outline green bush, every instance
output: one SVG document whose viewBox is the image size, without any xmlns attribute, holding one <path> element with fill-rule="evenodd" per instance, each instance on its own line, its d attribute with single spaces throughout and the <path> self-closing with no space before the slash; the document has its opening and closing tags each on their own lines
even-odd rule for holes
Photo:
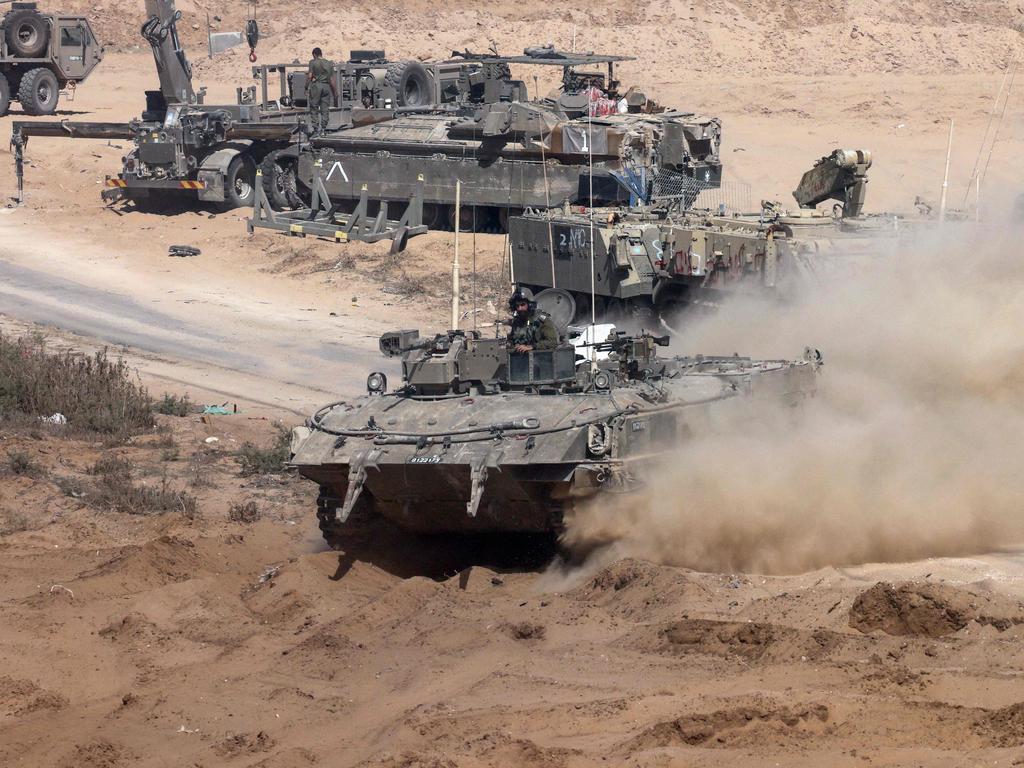
<svg viewBox="0 0 1024 768">
<path fill-rule="evenodd" d="M 165 393 L 161 399 L 154 404 L 154 411 L 159 414 L 163 415 L 183 417 L 198 410 L 192 402 L 187 394 L 180 397 Z"/>
<path fill-rule="evenodd" d="M 242 476 L 278 474 L 287 470 L 286 464 L 291 457 L 290 448 L 291 442 L 290 433 L 287 429 L 279 428 L 278 433 L 270 447 L 262 448 L 251 442 L 245 442 L 237 453 Z"/>
<path fill-rule="evenodd" d="M 64 414 L 72 428 L 114 435 L 124 436 L 154 427 L 155 420 L 151 400 L 145 388 L 134 379 L 127 364 L 123 359 L 111 360 L 104 349 L 90 356 L 67 352 L 48 352 L 39 336 L 14 339 L 0 333 L 0 417 L 9 418 L 19 416 L 46 417 L 56 413 Z"/>
</svg>

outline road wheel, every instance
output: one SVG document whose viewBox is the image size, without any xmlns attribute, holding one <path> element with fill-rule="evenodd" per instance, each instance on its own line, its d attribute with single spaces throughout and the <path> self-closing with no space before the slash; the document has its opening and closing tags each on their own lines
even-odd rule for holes
<svg viewBox="0 0 1024 768">
<path fill-rule="evenodd" d="M 389 65 L 384 80 L 384 85 L 395 88 L 397 106 L 408 107 L 415 107 L 429 105 L 432 101 L 431 78 L 424 66 L 418 62 L 412 61 L 395 62 Z"/>
<path fill-rule="evenodd" d="M 461 232 L 472 232 L 474 228 L 474 222 L 481 225 L 481 211 L 474 211 L 473 206 L 462 205 L 459 217 L 459 228 Z M 449 206 L 448 213 L 448 223 L 450 231 L 454 231 L 456 223 L 455 206 Z"/>
<path fill-rule="evenodd" d="M 428 203 L 424 203 L 422 210 L 422 224 L 426 226 L 431 230 L 442 229 L 445 222 L 445 215 L 444 206 L 438 204 Z"/>
<path fill-rule="evenodd" d="M 43 115 L 52 114 L 56 108 L 60 89 L 56 76 L 50 70 L 43 68 L 34 68 L 25 73 L 20 82 L 18 94 L 23 110 L 30 115 Z"/>
<path fill-rule="evenodd" d="M 279 211 L 303 207 L 298 192 L 296 158 L 289 156 L 282 156 L 280 150 L 268 154 L 261 164 L 261 181 L 263 189 L 273 209 Z"/>
<path fill-rule="evenodd" d="M 0 76 L 0 117 L 8 115 L 10 104 L 10 87 L 6 77 Z"/>
<path fill-rule="evenodd" d="M 29 9 L 18 9 L 7 14 L 3 21 L 8 48 L 17 56 L 24 58 L 39 58 L 45 51 L 49 41 L 49 30 L 47 20 L 36 11 Z"/>
<path fill-rule="evenodd" d="M 254 202 L 255 164 L 249 155 L 240 154 L 231 159 L 224 181 L 224 201 L 217 205 L 224 211 L 242 207 L 251 207 Z"/>
</svg>

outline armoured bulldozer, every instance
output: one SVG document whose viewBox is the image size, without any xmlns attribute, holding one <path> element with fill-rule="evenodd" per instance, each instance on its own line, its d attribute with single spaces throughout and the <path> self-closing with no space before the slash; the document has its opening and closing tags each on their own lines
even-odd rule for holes
<svg viewBox="0 0 1024 768">
<path fill-rule="evenodd" d="M 103 50 L 85 16 L 50 14 L 39 11 L 35 2 L 14 2 L 0 23 L 0 108 L 0 116 L 7 115 L 12 101 L 20 102 L 24 113 L 31 115 L 46 115 L 55 112 L 61 93 L 75 88 L 88 77 L 102 58 Z"/>
<path fill-rule="evenodd" d="M 301 475 L 319 484 L 318 519 L 327 542 L 337 545 L 350 523 L 379 515 L 415 532 L 558 532 L 572 502 L 612 490 L 623 493 L 635 489 L 644 469 L 681 440 L 698 440 L 712 410 L 729 408 L 752 397 L 781 405 L 794 405 L 813 393 L 821 355 L 813 351 L 800 361 L 750 359 L 738 357 L 658 357 L 667 337 L 629 336 L 611 330 L 603 337 L 586 328 L 578 340 L 550 350 L 515 353 L 501 340 L 469 331 L 453 331 L 421 339 L 416 331 L 394 331 L 379 338 L 382 354 L 401 359 L 401 382 L 390 391 L 383 371 L 369 373 L 366 395 L 324 406 L 293 432 L 292 462 Z"/>
<path fill-rule="evenodd" d="M 681 209 L 674 194 L 665 194 L 661 177 L 655 180 L 649 202 L 640 206 L 595 209 L 569 206 L 549 211 L 531 211 L 510 221 L 511 273 L 515 282 L 534 291 L 556 289 L 572 302 L 578 317 L 668 314 L 691 304 L 716 304 L 732 293 L 750 293 L 785 298 L 815 282 L 826 264 L 848 263 L 858 258 L 873 258 L 900 234 L 899 220 L 890 215 L 865 215 L 863 209 L 871 153 L 865 150 L 838 150 L 821 159 L 804 175 L 794 194 L 800 208 L 786 211 L 779 203 L 763 202 L 760 210 L 752 213 Z M 816 206 L 828 200 L 836 201 L 832 211 L 819 210 Z"/>
</svg>

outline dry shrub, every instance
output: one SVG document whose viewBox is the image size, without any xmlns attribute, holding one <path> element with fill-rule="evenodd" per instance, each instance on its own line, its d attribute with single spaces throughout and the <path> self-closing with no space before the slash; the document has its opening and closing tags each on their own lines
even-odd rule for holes
<svg viewBox="0 0 1024 768">
<path fill-rule="evenodd" d="M 97 478 L 85 499 L 94 507 L 131 514 L 146 515 L 177 511 L 190 518 L 194 517 L 198 508 L 197 499 L 186 492 L 173 488 L 164 473 L 158 485 L 135 484 L 132 480 L 134 466 L 128 461 L 115 456 L 99 460 L 89 471 Z"/>
<path fill-rule="evenodd" d="M 0 536 L 5 536 L 28 530 L 30 526 L 28 518 L 23 514 L 16 511 L 6 510 L 0 512 Z"/>
<path fill-rule="evenodd" d="M 22 476 L 37 477 L 43 474 L 43 467 L 37 462 L 27 453 L 23 451 L 10 451 L 8 455 L 6 467 L 9 472 L 15 475 Z"/>
<path fill-rule="evenodd" d="M 240 523 L 250 524 L 259 520 L 261 516 L 259 508 L 254 499 L 243 503 L 235 503 L 230 505 L 228 512 L 228 517 L 230 521 Z"/>
<path fill-rule="evenodd" d="M 145 388 L 132 378 L 128 365 L 123 359 L 110 360 L 105 349 L 90 356 L 67 352 L 48 352 L 40 336 L 16 339 L 0 334 L 0 417 L 7 418 L 18 415 L 46 417 L 56 413 L 62 413 L 76 429 L 123 436 L 151 428 L 154 424 L 151 400 Z"/>
</svg>

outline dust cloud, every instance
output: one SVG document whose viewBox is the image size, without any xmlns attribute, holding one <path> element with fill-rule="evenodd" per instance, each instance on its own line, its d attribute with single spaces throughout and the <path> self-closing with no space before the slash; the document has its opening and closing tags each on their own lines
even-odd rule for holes
<svg viewBox="0 0 1024 768">
<path fill-rule="evenodd" d="M 843 270 L 789 305 L 734 301 L 716 315 L 687 324 L 681 351 L 793 358 L 808 344 L 821 349 L 825 357 L 816 398 L 795 414 L 760 406 L 717 416 L 713 431 L 682 444 L 644 472 L 645 490 L 636 497 L 603 498 L 576 509 L 564 537 L 570 546 L 639 557 L 700 570 L 793 573 L 824 566 L 980 553 L 1024 541 L 1024 261 L 1020 248 L 1023 230 L 1008 225 L 997 231 L 964 223 L 903 238 L 898 247 L 882 241 L 872 259 Z"/>
</svg>

